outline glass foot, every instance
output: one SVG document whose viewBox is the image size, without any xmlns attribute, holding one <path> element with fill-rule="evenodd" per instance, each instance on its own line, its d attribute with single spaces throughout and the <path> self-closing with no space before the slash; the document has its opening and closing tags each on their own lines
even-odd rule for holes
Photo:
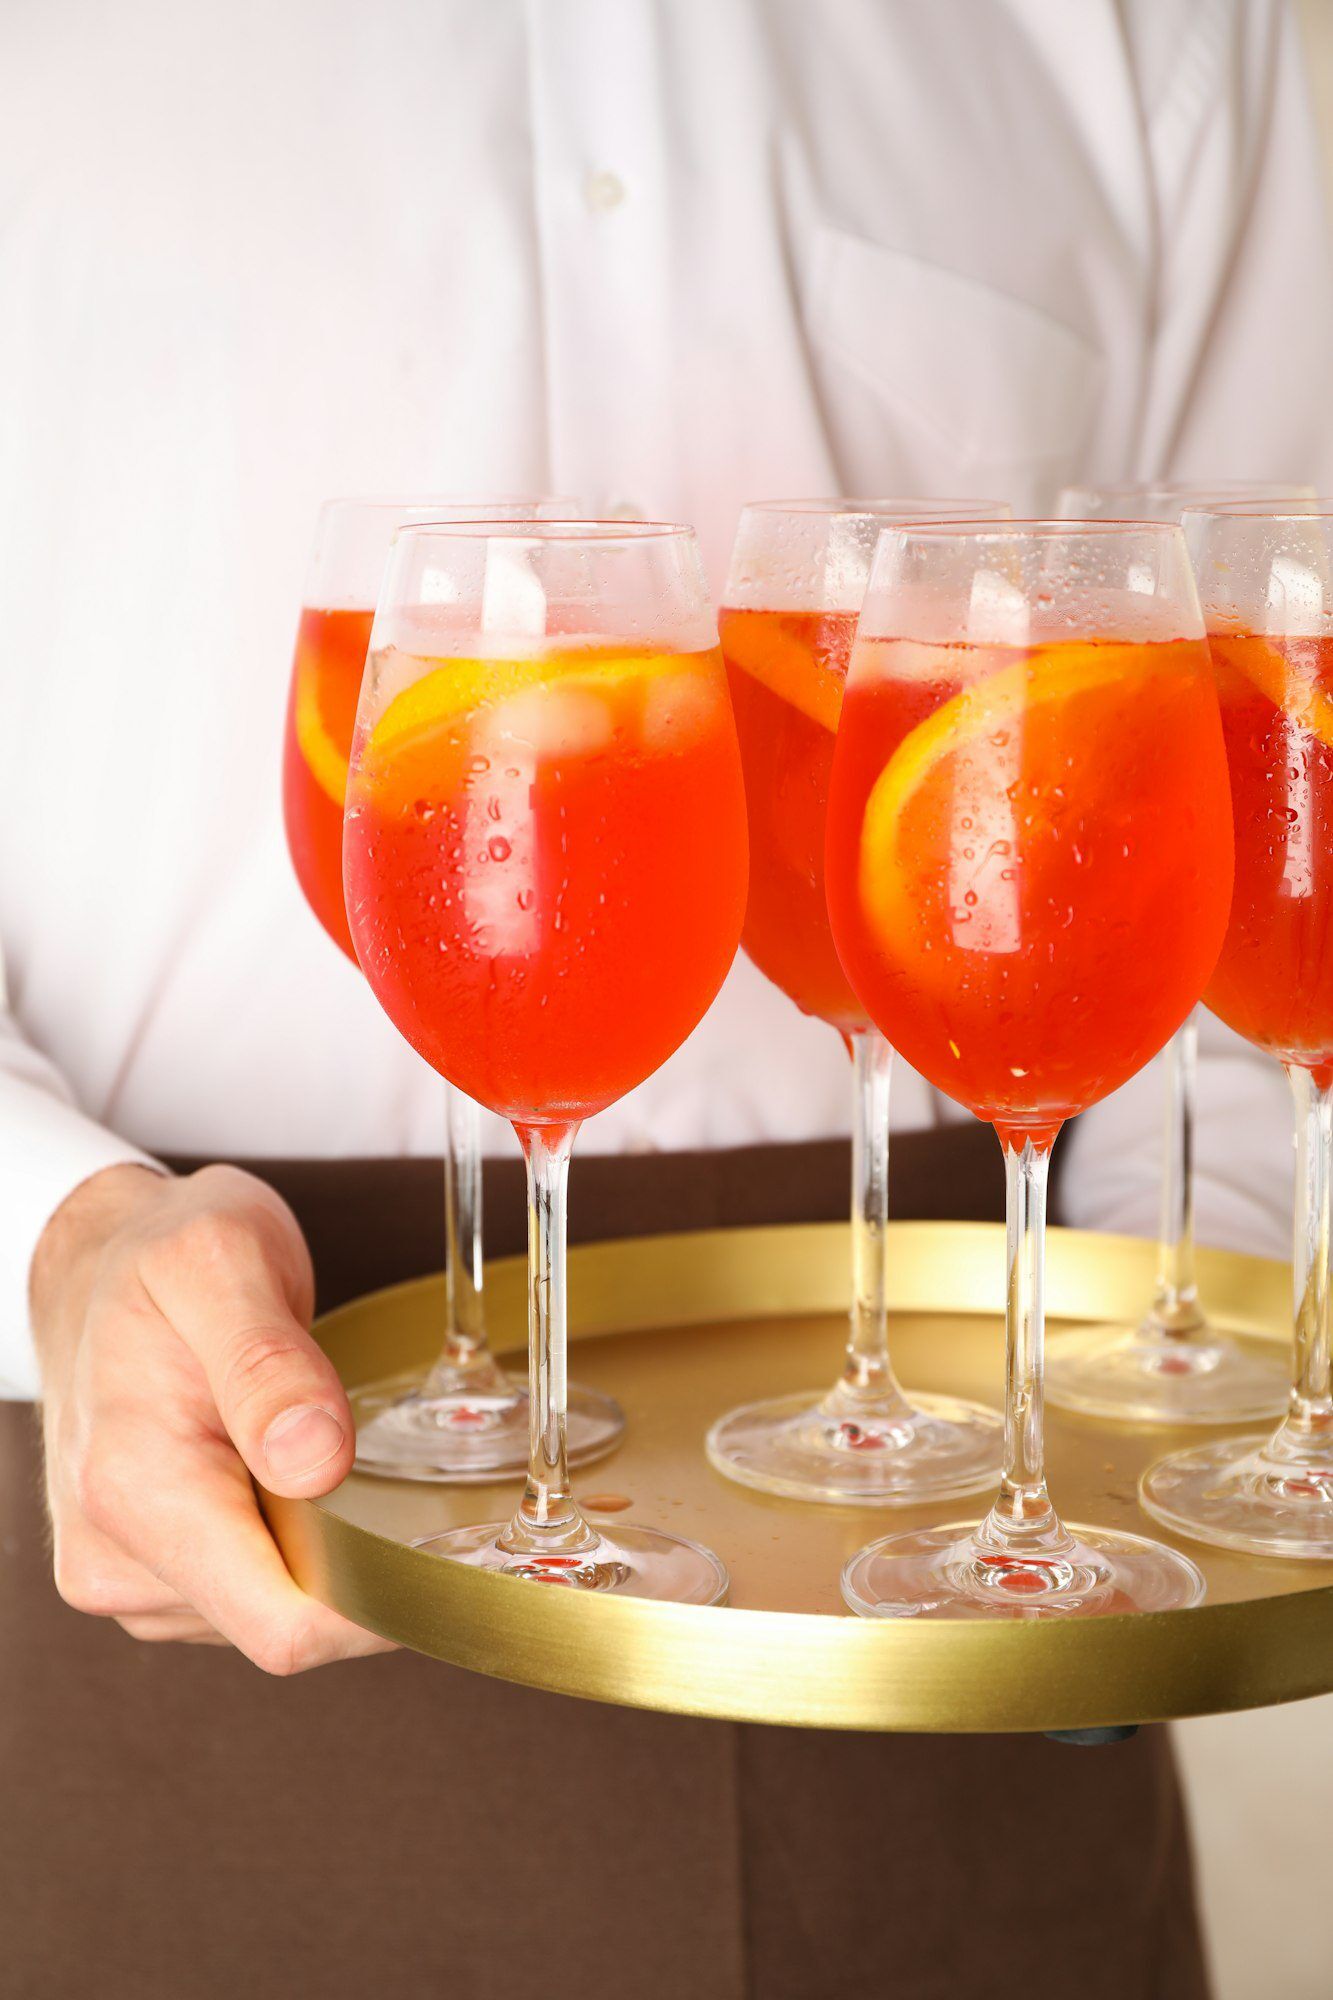
<svg viewBox="0 0 1333 2000">
<path fill-rule="evenodd" d="M 910 1505 L 942 1501 L 995 1487 L 1000 1468 L 1004 1424 L 999 1413 L 976 1403 L 924 1394 L 883 1417 L 875 1417 L 839 1388 L 820 1400 L 813 1391 L 743 1406 L 718 1419 L 706 1437 L 706 1453 L 716 1470 L 746 1486 L 802 1500 L 857 1505 Z"/>
<path fill-rule="evenodd" d="M 1333 1438 L 1298 1442 L 1284 1429 L 1275 1436 L 1234 1438 L 1174 1454 L 1148 1468 L 1140 1483 L 1140 1502 L 1149 1514 L 1176 1532 L 1201 1541 L 1262 1556 L 1333 1560 Z"/>
<path fill-rule="evenodd" d="M 724 1602 L 730 1582 L 724 1565 L 712 1551 L 687 1539 L 631 1524 L 617 1525 L 613 1533 L 590 1532 L 589 1544 L 578 1551 L 533 1555 L 504 1547 L 510 1523 L 494 1522 L 419 1539 L 412 1545 L 446 1559 L 517 1576 L 550 1585 L 705 1606 Z"/>
<path fill-rule="evenodd" d="M 415 1375 L 399 1376 L 352 1391 L 350 1397 L 357 1430 L 356 1471 L 380 1476 L 444 1484 L 484 1483 L 526 1473 L 529 1450 L 528 1396 L 526 1386 L 495 1367 L 442 1393 Z M 568 1391 L 568 1461 L 576 1466 L 589 1464 L 611 1452 L 626 1428 L 622 1410 L 613 1399 L 570 1383 Z"/>
<path fill-rule="evenodd" d="M 1108 1325 L 1050 1336 L 1046 1350 L 1045 1397 L 1049 1405 L 1105 1419 L 1163 1425 L 1235 1423 L 1279 1416 L 1286 1407 L 1290 1383 L 1290 1346 L 1225 1336 L 1204 1325 L 1197 1333 L 1172 1336 L 1150 1318 L 1136 1326 Z"/>
<path fill-rule="evenodd" d="M 1152 1540 L 1127 1533 L 1070 1525 L 1024 1554 L 1007 1553 L 972 1523 L 893 1534 L 864 1548 L 847 1563 L 842 1574 L 842 1593 L 850 1608 L 863 1617 L 962 1619 L 1000 1617 L 1012 1620 L 1184 1609 L 1201 1601 L 1206 1587 L 1201 1573 L 1186 1557 Z"/>
</svg>

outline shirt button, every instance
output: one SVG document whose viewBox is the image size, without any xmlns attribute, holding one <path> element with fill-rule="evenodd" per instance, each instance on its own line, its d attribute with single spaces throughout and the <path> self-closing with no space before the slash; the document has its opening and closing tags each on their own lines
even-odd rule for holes
<svg viewBox="0 0 1333 2000">
<path fill-rule="evenodd" d="M 611 211 L 621 205 L 627 193 L 624 184 L 617 174 L 609 170 L 595 170 L 588 173 L 585 178 L 583 191 L 586 204 L 589 210 L 595 213 Z"/>
</svg>

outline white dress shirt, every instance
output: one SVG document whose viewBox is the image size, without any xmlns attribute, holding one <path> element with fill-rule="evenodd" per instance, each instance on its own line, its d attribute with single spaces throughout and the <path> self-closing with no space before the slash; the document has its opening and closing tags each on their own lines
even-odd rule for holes
<svg viewBox="0 0 1333 2000">
<path fill-rule="evenodd" d="M 694 520 L 719 583 L 740 503 L 771 494 L 914 492 L 1007 496 L 1020 511 L 1046 506 L 1064 480 L 1163 473 L 1333 480 L 1333 320 L 1316 157 L 1293 23 L 1277 0 L 442 0 L 229 0 L 11 0 L 0 21 L 0 629 L 6 637 L 0 917 L 9 1011 L 0 1030 L 0 1383 L 33 1391 L 24 1295 L 32 1244 L 60 1199 L 90 1173 L 141 1148 L 215 1155 L 388 1154 L 439 1150 L 443 1093 L 306 911 L 283 849 L 278 777 L 283 701 L 315 507 L 334 492 L 540 490 L 579 492 L 590 509 Z M 676 1058 L 587 1130 L 587 1150 L 720 1145 L 844 1131 L 851 1085 L 841 1045 L 741 961 L 711 1014 Z M 1232 1042 L 1206 1067 L 1201 1224 L 1238 1240 L 1284 1243 L 1288 1112 L 1276 1070 Z M 1074 1213 L 1151 1231 L 1158 1161 L 1158 1083 L 1145 1077 L 1072 1139 Z M 894 1084 L 900 1126 L 962 1115 L 902 1069 Z M 1243 1138 L 1262 1170 L 1227 1162 Z"/>
</svg>

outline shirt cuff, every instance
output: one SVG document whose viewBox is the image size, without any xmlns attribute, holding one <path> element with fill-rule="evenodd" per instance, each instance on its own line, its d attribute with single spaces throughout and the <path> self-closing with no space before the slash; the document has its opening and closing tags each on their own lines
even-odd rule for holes
<svg viewBox="0 0 1333 2000">
<path fill-rule="evenodd" d="M 132 1163 L 162 1172 L 161 1163 L 108 1130 L 53 1093 L 20 1077 L 0 1075 L 0 1131 L 5 1141 L 0 1149 L 0 1399 L 37 1399 L 41 1391 L 29 1310 L 29 1278 L 33 1252 L 49 1219 L 73 1190 L 105 1168 Z"/>
</svg>

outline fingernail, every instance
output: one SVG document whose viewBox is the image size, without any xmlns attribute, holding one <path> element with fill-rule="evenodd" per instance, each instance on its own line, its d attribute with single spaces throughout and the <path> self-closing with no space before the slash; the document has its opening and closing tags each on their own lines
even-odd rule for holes
<svg viewBox="0 0 1333 2000">
<path fill-rule="evenodd" d="M 320 1406 L 300 1405 L 288 1410 L 273 1421 L 265 1436 L 263 1450 L 269 1469 L 280 1479 L 293 1479 L 309 1473 L 326 1463 L 338 1452 L 344 1441 L 343 1427 L 331 1413 Z"/>
</svg>

